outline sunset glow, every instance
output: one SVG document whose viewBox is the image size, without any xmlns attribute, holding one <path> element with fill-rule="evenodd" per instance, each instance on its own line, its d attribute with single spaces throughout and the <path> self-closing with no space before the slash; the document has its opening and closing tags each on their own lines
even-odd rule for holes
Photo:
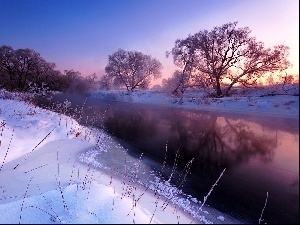
<svg viewBox="0 0 300 225">
<path fill-rule="evenodd" d="M 171 50 L 177 38 L 185 38 L 189 35 L 205 29 L 210 30 L 214 27 L 230 22 L 238 21 L 238 27 L 249 27 L 252 31 L 251 35 L 256 37 L 258 41 L 264 42 L 266 47 L 272 47 L 276 45 L 283 44 L 290 47 L 290 55 L 289 60 L 294 66 L 286 71 L 290 74 L 299 74 L 299 2 L 295 0 L 254 0 L 250 1 L 234 0 L 225 1 L 219 0 L 196 1 L 190 0 L 148 0 L 144 1 L 132 0 L 123 1 L 115 0 L 88 1 L 72 0 L 59 1 L 55 0 L 46 0 L 42 1 L 32 0 L 0 0 L 0 20 L 1 27 L 0 46 L 7 45 L 15 49 L 22 48 L 30 48 L 40 53 L 47 61 L 54 62 L 60 71 L 72 69 L 81 72 L 83 76 L 96 73 L 98 77 L 102 76 L 108 60 L 108 56 L 120 48 L 127 50 L 137 50 L 156 58 L 161 62 L 164 67 L 162 71 L 164 78 L 170 77 L 176 68 L 173 63 L 171 58 L 166 58 L 165 52 Z"/>
</svg>

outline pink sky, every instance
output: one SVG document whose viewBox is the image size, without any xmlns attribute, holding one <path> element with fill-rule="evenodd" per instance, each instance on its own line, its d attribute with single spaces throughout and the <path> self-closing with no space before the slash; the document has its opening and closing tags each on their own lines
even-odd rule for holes
<svg viewBox="0 0 300 225">
<path fill-rule="evenodd" d="M 266 47 L 272 47 L 279 44 L 290 46 L 290 60 L 294 67 L 287 72 L 299 74 L 299 0 L 253 0 L 249 1 L 239 0 L 204 0 L 200 1 L 188 0 L 148 0 L 142 1 L 134 0 L 122 1 L 116 0 L 112 1 L 108 0 L 90 0 L 88 5 L 85 1 L 76 0 L 70 1 L 47 0 L 41 1 L 17 1 L 1 0 L 0 17 L 2 31 L 0 41 L 0 46 L 5 45 L 11 46 L 15 49 L 22 48 L 31 48 L 38 52 L 49 62 L 54 62 L 59 70 L 78 70 L 83 76 L 95 73 L 99 76 L 103 75 L 109 55 L 121 48 L 129 51 L 136 50 L 156 58 L 162 63 L 164 68 L 162 72 L 164 78 L 170 77 L 175 69 L 171 58 L 167 59 L 165 55 L 165 51 L 170 51 L 174 45 L 176 39 L 185 38 L 189 35 L 205 29 L 210 30 L 214 27 L 230 22 L 238 21 L 238 27 L 248 27 L 252 30 L 251 34 L 261 41 L 265 43 Z"/>
</svg>

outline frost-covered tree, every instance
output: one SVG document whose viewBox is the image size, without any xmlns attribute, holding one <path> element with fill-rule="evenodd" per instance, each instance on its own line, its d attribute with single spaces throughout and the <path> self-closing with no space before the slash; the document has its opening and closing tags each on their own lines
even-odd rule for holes
<svg viewBox="0 0 300 225">
<path fill-rule="evenodd" d="M 97 81 L 98 77 L 97 77 L 96 73 L 92 73 L 94 74 L 87 75 L 84 80 L 85 80 L 85 82 L 89 90 L 93 90 L 98 89 Z"/>
<path fill-rule="evenodd" d="M 15 50 L 9 46 L 4 45 L 0 47 L 0 82 L 3 87 L 9 90 L 14 90 L 25 91 L 29 90 L 29 83 L 34 83 L 39 86 L 46 83 L 48 78 L 53 72 L 55 67 L 55 63 L 50 63 L 43 59 L 40 54 L 31 49 L 19 49 Z"/>
<path fill-rule="evenodd" d="M 103 90 L 101 89 L 106 90 L 110 90 L 112 87 L 112 81 L 109 76 L 110 75 L 105 74 L 100 78 L 99 85 L 100 89 Z"/>
<path fill-rule="evenodd" d="M 127 51 L 120 49 L 108 57 L 108 64 L 105 68 L 106 76 L 105 78 L 109 77 L 113 81 L 114 85 L 126 87 L 127 91 L 131 91 L 137 88 L 147 89 L 152 79 L 157 79 L 161 77 L 161 72 L 162 66 L 160 62 L 156 59 L 137 51 Z"/>
<path fill-rule="evenodd" d="M 205 89 L 209 87 L 209 82 L 205 79 L 206 78 L 201 76 L 201 74 L 196 74 L 188 73 L 181 71 L 177 70 L 173 73 L 172 77 L 165 79 L 162 80 L 163 89 L 168 93 L 176 96 L 180 96 L 182 97 L 184 93 L 187 89 L 197 89 L 201 88 Z"/>
<path fill-rule="evenodd" d="M 169 90 L 174 95 L 180 96 L 184 93 L 187 88 L 201 87 L 205 87 L 204 79 L 198 79 L 201 77 L 196 69 L 196 64 L 197 62 L 196 57 L 197 57 L 196 53 L 196 49 L 195 42 L 191 36 L 185 39 L 180 41 L 176 40 L 176 47 L 173 48 L 172 52 L 166 52 L 167 58 L 172 53 L 175 65 L 182 69 L 181 70 L 177 70 L 173 73 L 172 77 L 163 80 L 163 86 Z M 175 59 L 176 56 L 176 61 Z"/>
<path fill-rule="evenodd" d="M 66 79 L 64 79 L 67 84 L 66 83 L 66 87 L 67 87 L 65 91 L 67 92 L 74 93 L 82 93 L 88 90 L 89 87 L 87 79 L 83 77 L 79 71 L 75 71 L 72 69 L 70 70 L 64 70 L 64 75 Z"/>
<path fill-rule="evenodd" d="M 256 40 L 256 38 L 250 36 L 251 30 L 247 27 L 237 28 L 237 22 L 232 23 L 228 23 L 218 27 L 214 27 L 211 31 L 205 30 L 201 30 L 193 35 L 189 35 L 186 39 L 176 39 L 175 45 L 170 53 L 173 57 L 174 64 L 182 69 L 182 77 L 190 79 L 194 77 L 200 76 L 200 79 L 204 79 L 203 83 L 212 85 L 215 90 L 217 96 L 228 95 L 233 85 L 238 84 L 249 85 L 253 84 L 264 75 L 270 73 L 277 71 L 282 71 L 288 68 L 290 64 L 287 58 L 289 51 L 289 47 L 282 45 L 275 46 L 274 48 L 265 48 L 264 43 Z M 223 80 L 228 80 L 229 84 L 223 88 L 221 86 Z"/>
</svg>

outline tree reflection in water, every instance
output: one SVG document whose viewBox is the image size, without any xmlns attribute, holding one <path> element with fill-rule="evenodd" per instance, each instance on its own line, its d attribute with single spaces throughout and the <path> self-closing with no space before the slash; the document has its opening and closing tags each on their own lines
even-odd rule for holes
<svg viewBox="0 0 300 225">
<path fill-rule="evenodd" d="M 263 163 L 271 163 L 274 157 L 276 148 L 278 143 L 276 132 L 260 125 L 246 120 L 226 117 L 210 113 L 211 114 L 175 109 L 168 111 L 154 111 L 143 108 L 128 109 L 124 108 L 118 110 L 114 109 L 106 115 L 105 126 L 110 130 L 109 132 L 124 140 L 131 142 L 132 146 L 138 146 L 138 151 L 149 157 L 153 158 L 162 164 L 166 153 L 164 146 L 168 142 L 167 151 L 167 163 L 170 168 L 160 172 L 167 180 L 172 176 L 171 183 L 180 187 L 182 180 L 182 172 L 189 161 L 194 159 L 190 170 L 183 187 L 184 193 L 189 193 L 200 199 L 207 193 L 224 168 L 226 168 L 226 172 L 220 183 L 207 203 L 211 205 L 217 204 L 219 207 L 223 202 L 214 203 L 214 198 L 224 200 L 224 207 L 227 208 L 229 203 L 241 208 L 246 206 L 232 199 L 233 195 L 239 198 L 241 202 L 247 201 L 244 196 L 248 194 L 254 196 L 251 192 L 257 189 L 246 190 L 242 188 L 240 193 L 226 193 L 223 189 L 234 190 L 234 181 L 239 188 L 245 185 L 245 188 L 255 185 L 249 181 L 233 180 L 229 175 L 231 169 L 236 172 L 236 168 L 247 163 L 252 160 L 259 160 Z M 176 166 L 179 172 L 172 174 L 172 168 L 178 152 L 178 160 Z M 250 166 L 246 173 L 253 173 Z"/>
<path fill-rule="evenodd" d="M 173 108 L 115 102 L 103 102 L 89 98 L 86 102 L 84 112 L 81 117 L 83 125 L 91 125 L 103 128 L 109 133 L 125 141 L 125 147 L 129 149 L 128 153 L 132 154 L 132 146 L 136 156 L 146 156 L 162 164 L 166 156 L 169 167 L 160 172 L 166 179 L 170 179 L 177 152 L 178 160 L 176 166 L 178 172 L 172 175 L 171 183 L 179 186 L 182 179 L 180 179 L 187 163 L 194 159 L 186 180 L 182 188 L 185 193 L 192 195 L 200 200 L 206 195 L 219 176 L 222 171 L 226 168 L 224 175 L 208 199 L 207 204 L 233 216 L 244 217 L 256 224 L 261 211 L 261 204 L 265 199 L 265 192 L 269 192 L 268 206 L 264 215 L 267 223 L 277 223 L 283 221 L 290 223 L 298 223 L 299 207 L 299 129 L 295 120 L 284 118 L 274 120 L 261 116 L 251 116 L 243 114 L 223 113 L 177 109 Z M 160 164 L 151 164 L 147 165 L 154 169 L 161 169 Z M 85 98 L 80 99 L 76 97 L 74 105 L 78 102 L 84 102 Z M 62 94 L 60 102 L 65 102 L 66 96 Z M 120 165 L 125 161 L 120 160 Z"/>
<path fill-rule="evenodd" d="M 126 141 L 143 142 L 147 140 L 155 142 L 157 135 L 163 141 L 168 142 L 168 162 L 171 166 L 177 152 L 180 154 L 179 161 L 179 167 L 183 168 L 187 162 L 194 158 L 193 169 L 205 174 L 218 175 L 225 167 L 229 169 L 236 164 L 249 161 L 250 157 L 257 157 L 266 162 L 271 161 L 277 144 L 276 137 L 260 132 L 255 132 L 255 125 L 249 122 L 242 120 L 236 120 L 218 116 L 180 110 L 173 110 L 170 112 L 160 112 L 160 116 L 150 111 L 136 108 L 135 110 L 130 109 L 112 110 L 106 115 L 105 124 L 109 132 Z M 145 154 L 153 152 L 153 148 L 157 149 L 155 155 L 158 159 L 164 159 L 164 148 L 160 149 L 150 143 L 142 149 Z M 168 132 L 162 129 L 168 126 Z"/>
<path fill-rule="evenodd" d="M 130 111 L 127 109 L 120 111 L 109 111 L 106 116 L 105 123 L 105 127 L 111 131 L 112 131 L 114 135 L 123 139 L 131 141 L 137 139 L 141 139 L 153 136 L 157 131 L 157 124 L 154 118 L 150 114 L 150 112 Z"/>
<path fill-rule="evenodd" d="M 179 111 L 173 114 L 171 125 L 171 131 L 169 139 L 170 147 L 180 149 L 181 157 L 185 159 L 195 158 L 195 162 L 193 166 L 198 168 L 197 170 L 203 173 L 218 174 L 225 168 L 230 169 L 232 165 L 248 161 L 252 157 L 257 157 L 266 162 L 271 161 L 274 155 L 274 150 L 277 144 L 276 137 L 269 136 L 257 133 L 249 122 L 241 120 L 236 121 L 232 119 L 205 114 L 184 112 Z"/>
</svg>

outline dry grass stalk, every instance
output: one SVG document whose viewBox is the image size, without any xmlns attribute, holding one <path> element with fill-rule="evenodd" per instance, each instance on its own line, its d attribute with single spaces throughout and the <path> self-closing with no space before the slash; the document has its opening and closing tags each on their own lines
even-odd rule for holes
<svg viewBox="0 0 300 225">
<path fill-rule="evenodd" d="M 202 207 L 203 207 L 207 199 L 212 192 L 214 188 L 217 184 L 220 179 L 223 175 L 226 169 L 225 167 L 224 169 L 216 181 L 212 186 L 207 195 L 203 197 L 205 198 L 204 199 L 201 205 L 197 211 L 197 212 L 202 211 Z M 195 217 L 194 217 L 190 224 L 194 221 Z"/>
<path fill-rule="evenodd" d="M 259 220 L 259 224 L 261 224 L 261 222 L 265 219 L 262 219 L 262 216 L 264 212 L 267 202 L 268 198 L 268 193 L 267 191 L 265 203 L 260 216 Z"/>
<path fill-rule="evenodd" d="M 32 176 L 28 183 L 24 196 L 21 206 L 20 212 L 19 223 L 20 225 L 21 222 L 23 210 L 25 199 L 27 195 L 28 190 L 31 182 L 33 178 Z"/>
<path fill-rule="evenodd" d="M 6 158 L 8 154 L 8 152 L 10 148 L 11 143 L 13 138 L 14 133 L 14 129 L 13 128 L 12 133 L 9 144 L 7 150 L 3 159 L 2 166 L 1 164 L 0 171 L 1 171 L 4 165 Z"/>
<path fill-rule="evenodd" d="M 40 142 L 28 153 L 24 156 L 24 158 L 13 168 L 15 169 L 24 161 L 25 161 L 29 154 L 33 152 L 47 137 L 53 132 L 56 127 L 54 127 Z"/>
</svg>

